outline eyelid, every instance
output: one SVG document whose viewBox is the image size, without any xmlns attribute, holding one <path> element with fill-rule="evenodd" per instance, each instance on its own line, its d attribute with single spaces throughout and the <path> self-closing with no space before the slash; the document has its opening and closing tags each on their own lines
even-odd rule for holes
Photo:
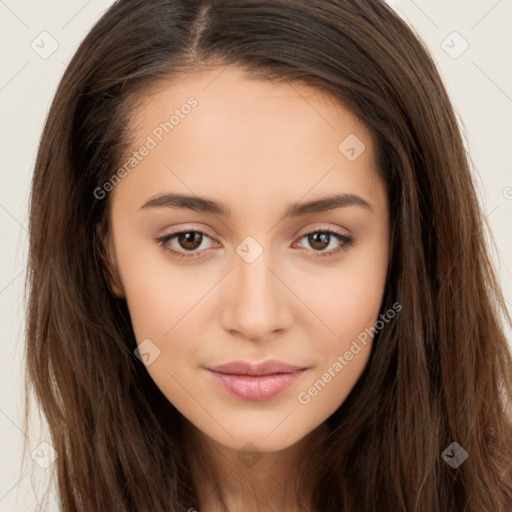
<svg viewBox="0 0 512 512">
<path fill-rule="evenodd" d="M 301 238 L 309 234 L 320 232 L 325 232 L 334 233 L 347 238 L 352 237 L 347 233 L 343 233 L 338 231 L 339 227 L 337 229 L 329 226 L 320 224 L 321 225 L 316 225 L 312 228 L 306 228 L 304 231 L 300 230 L 294 236 L 297 238 Z"/>
</svg>

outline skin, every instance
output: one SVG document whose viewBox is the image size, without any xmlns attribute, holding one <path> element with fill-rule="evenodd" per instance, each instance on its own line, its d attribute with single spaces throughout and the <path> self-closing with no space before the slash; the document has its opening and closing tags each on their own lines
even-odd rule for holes
<svg viewBox="0 0 512 512">
<path fill-rule="evenodd" d="M 373 145 L 368 131 L 342 104 L 306 85 L 250 81 L 239 69 L 227 67 L 207 70 L 172 80 L 147 95 L 133 118 L 135 151 L 168 115 L 194 95 L 199 104 L 110 191 L 110 233 L 106 241 L 113 278 L 111 284 L 116 295 L 126 298 L 138 344 L 148 338 L 161 352 L 146 368 L 156 384 L 185 419 L 190 438 L 203 445 L 219 467 L 224 495 L 231 509 L 256 510 L 256 495 L 269 509 L 296 510 L 293 487 L 297 468 L 314 441 L 325 435 L 325 420 L 344 402 L 366 366 L 371 350 L 371 339 L 325 387 L 306 404 L 298 402 L 299 393 L 306 391 L 349 349 L 354 339 L 378 320 L 389 259 L 389 221 L 386 189 L 375 171 Z M 258 362 L 273 358 L 308 368 L 296 383 L 275 398 L 259 401 L 244 400 L 231 395 L 215 384 L 205 367 L 242 359 Z M 231 213 L 227 216 L 167 206 L 141 208 L 149 199 L 170 192 L 204 197 L 222 203 Z M 355 194 L 369 203 L 372 209 L 351 205 L 293 218 L 283 217 L 290 204 L 319 199 L 335 193 Z M 205 231 L 200 247 L 191 250 L 202 257 L 183 259 L 172 255 L 154 239 L 181 231 Z M 333 236 L 320 250 L 306 234 L 328 229 L 353 238 L 353 245 L 328 257 L 318 255 L 343 247 Z M 352 162 L 337 147 L 351 133 L 363 141 L 366 149 Z M 201 510 L 218 510 L 218 505 L 200 475 L 201 466 L 196 464 Z M 235 251 L 251 235 L 263 252 L 250 264 Z M 236 457 L 248 442 L 255 446 L 261 458 L 250 467 Z M 186 255 L 190 245 L 182 246 L 177 238 L 166 245 Z"/>
</svg>

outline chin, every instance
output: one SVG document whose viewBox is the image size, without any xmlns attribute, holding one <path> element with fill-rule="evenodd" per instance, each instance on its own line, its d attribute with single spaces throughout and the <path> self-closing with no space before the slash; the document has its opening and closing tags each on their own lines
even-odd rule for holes
<svg viewBox="0 0 512 512">
<path fill-rule="evenodd" d="M 284 430 L 280 432 L 273 431 L 266 426 L 264 429 L 247 428 L 236 430 L 230 429 L 232 437 L 224 431 L 223 434 L 213 436 L 205 433 L 216 442 L 227 448 L 237 451 L 278 452 L 284 450 L 298 442 L 306 436 L 309 432 L 291 432 Z M 216 434 L 221 434 L 217 431 Z"/>
</svg>

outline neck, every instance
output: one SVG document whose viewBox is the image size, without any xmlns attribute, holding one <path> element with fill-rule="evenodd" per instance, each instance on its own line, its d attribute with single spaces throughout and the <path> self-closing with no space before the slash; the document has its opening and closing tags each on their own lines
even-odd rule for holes
<svg viewBox="0 0 512 512">
<path fill-rule="evenodd" d="M 303 512 L 308 509 L 302 500 L 300 508 L 297 492 L 298 481 L 307 462 L 307 459 L 317 442 L 324 438 L 328 429 L 325 423 L 320 426 L 293 445 L 282 450 L 273 452 L 245 451 L 236 450 L 222 445 L 207 436 L 185 419 L 184 424 L 184 445 L 193 480 L 195 484 L 199 502 L 199 512 L 251 512 L 259 510 L 286 512 Z M 218 487 L 214 484 L 216 479 Z"/>
</svg>

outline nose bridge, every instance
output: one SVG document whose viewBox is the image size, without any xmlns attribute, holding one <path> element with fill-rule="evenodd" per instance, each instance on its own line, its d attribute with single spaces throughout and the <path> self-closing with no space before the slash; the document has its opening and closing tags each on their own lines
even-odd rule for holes
<svg viewBox="0 0 512 512">
<path fill-rule="evenodd" d="M 271 251 L 255 243 L 252 239 L 241 243 L 237 249 L 237 254 L 234 255 L 234 268 L 231 274 L 231 286 L 226 302 L 223 317 L 224 328 L 231 331 L 236 330 L 249 339 L 256 340 L 262 338 L 276 330 L 286 328 L 290 319 L 290 313 L 286 303 L 287 299 L 283 286 L 270 269 L 274 266 Z"/>
<path fill-rule="evenodd" d="M 251 292 L 246 294 L 241 294 L 240 300 L 251 296 L 255 298 L 259 301 L 263 299 L 270 299 L 273 293 L 271 288 L 275 287 L 275 283 L 271 281 L 272 274 L 268 269 L 271 265 L 271 256 L 269 251 L 265 250 L 253 261 L 248 261 L 242 258 L 236 264 L 235 275 L 241 292 Z"/>
</svg>

